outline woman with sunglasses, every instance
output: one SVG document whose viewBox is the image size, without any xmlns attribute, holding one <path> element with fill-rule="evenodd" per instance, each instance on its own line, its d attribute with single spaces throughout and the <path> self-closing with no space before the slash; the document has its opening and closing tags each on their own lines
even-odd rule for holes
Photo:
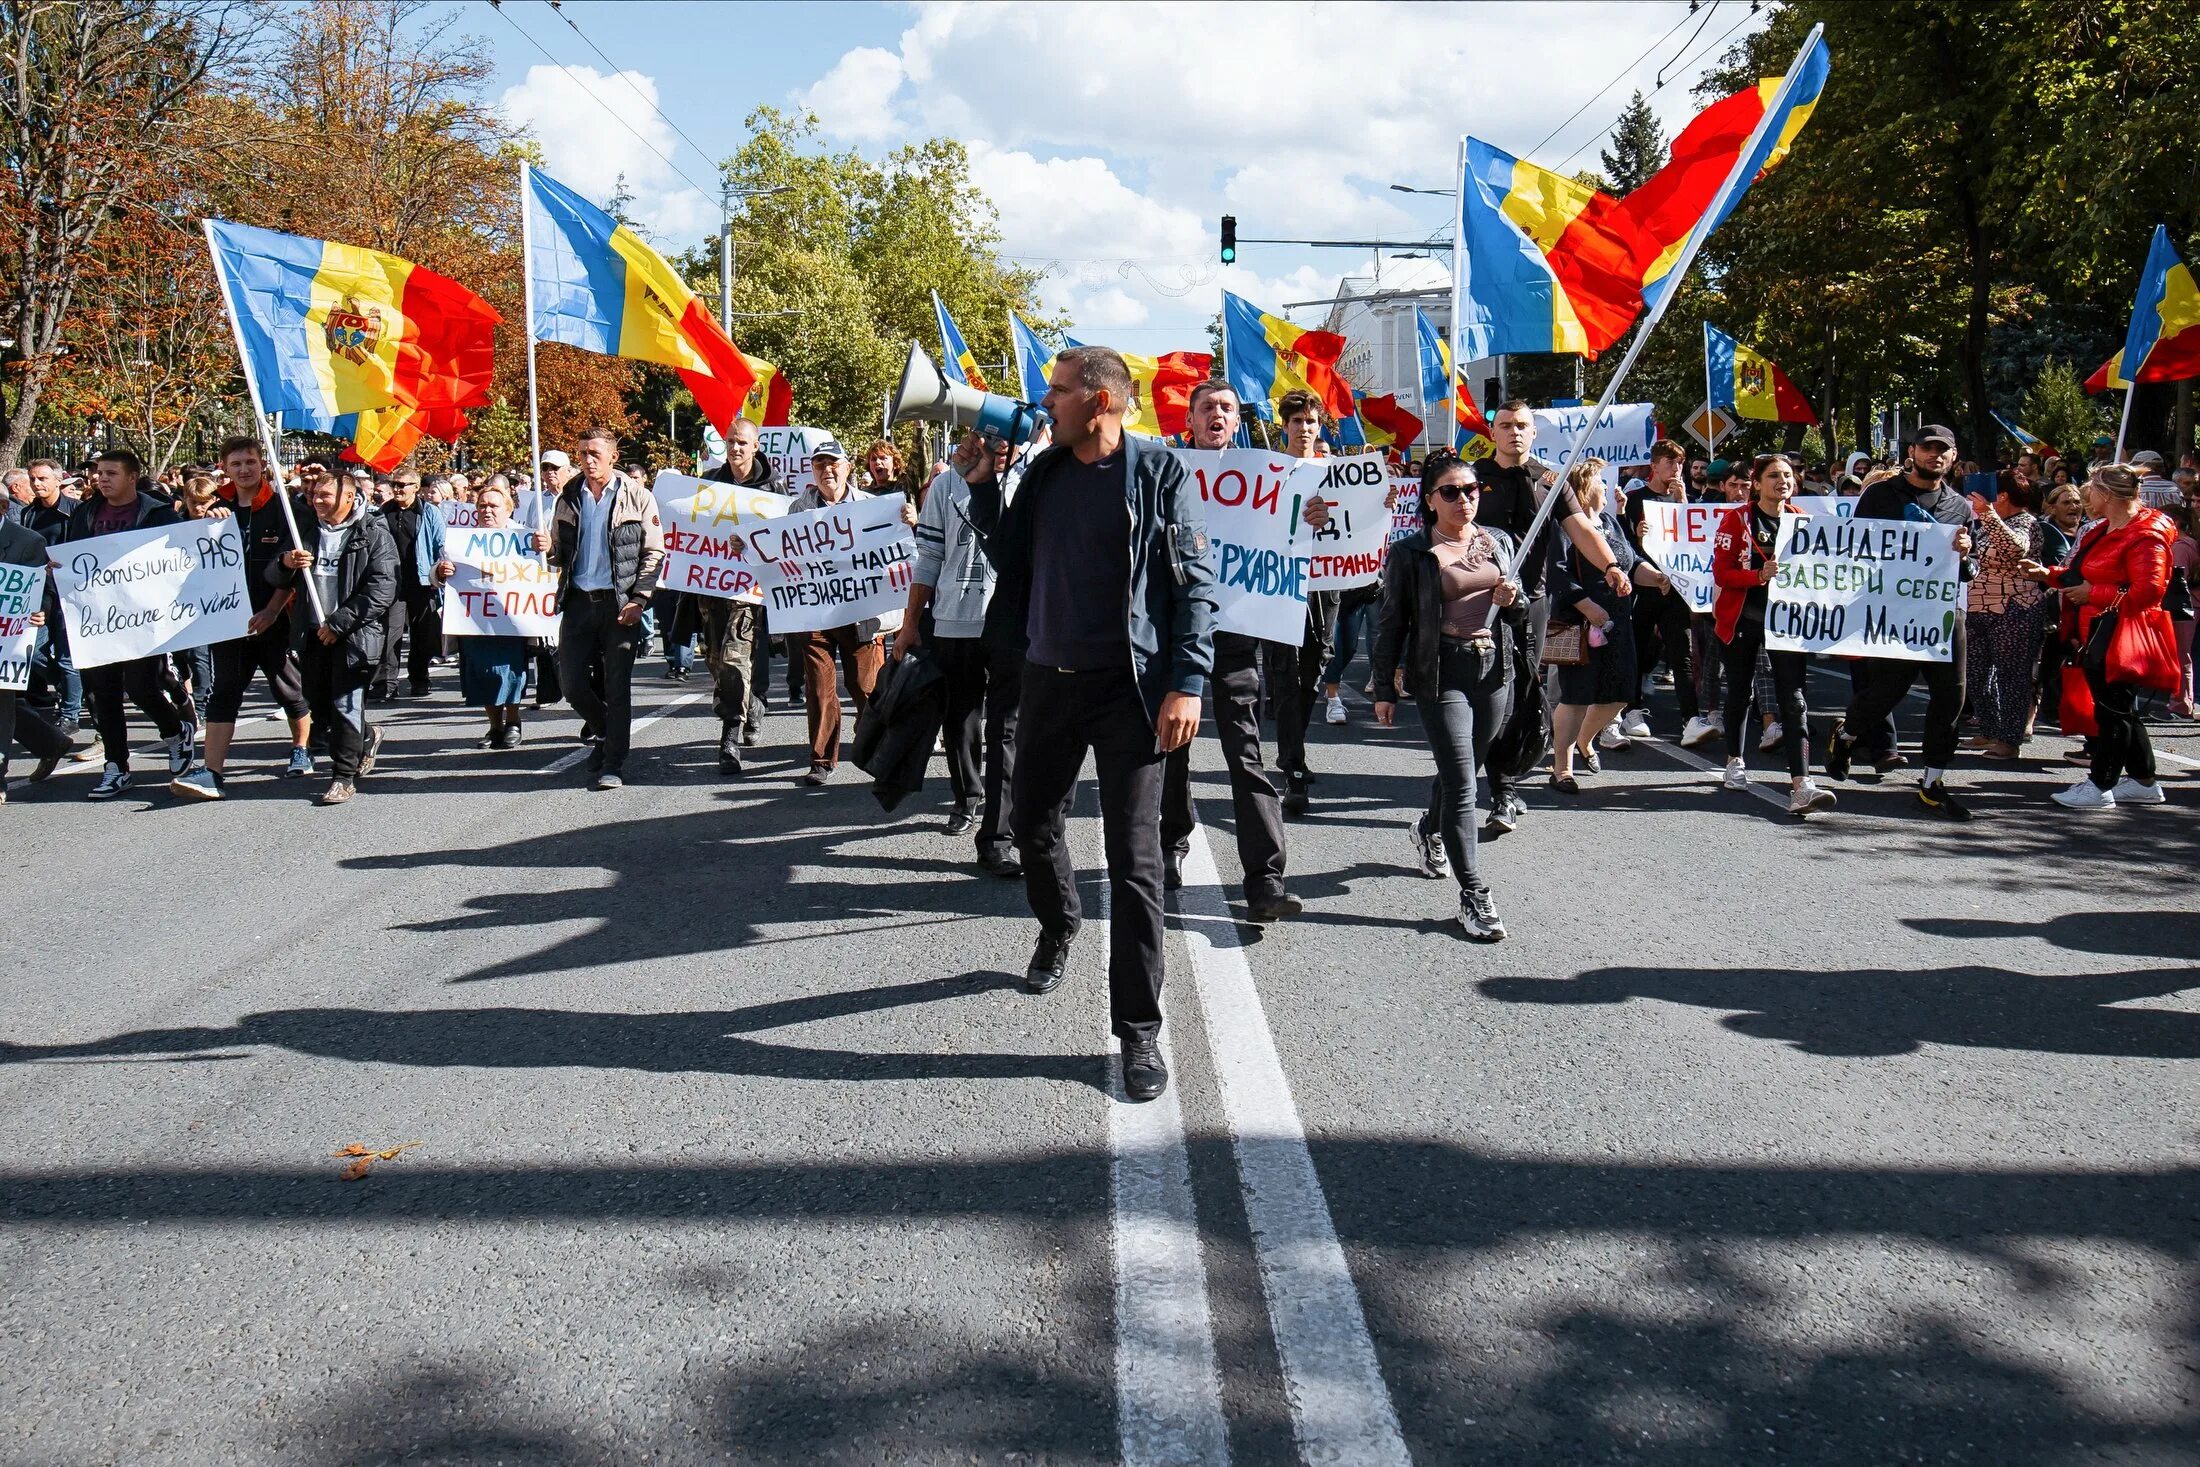
<svg viewBox="0 0 2200 1467">
<path fill-rule="evenodd" d="M 1399 678 L 1416 705 L 1438 766 L 1427 809 L 1410 827 L 1415 866 L 1430 879 L 1455 874 L 1460 890 L 1459 920 L 1469 939 L 1494 943 L 1507 935 L 1476 864 L 1476 770 L 1511 708 L 1509 630 L 1497 611 L 1518 601 L 1521 587 L 1509 576 L 1515 542 L 1504 532 L 1475 523 L 1480 494 L 1471 467 L 1453 453 L 1438 451 L 1423 465 L 1419 501 L 1423 530 L 1389 547 L 1373 659 L 1376 721 L 1393 728 Z"/>
<path fill-rule="evenodd" d="M 1713 577 L 1718 590 L 1713 614 L 1716 634 L 1724 646 L 1728 757 L 1722 783 L 1729 789 L 1747 790 L 1748 713 L 1754 670 L 1764 645 L 1769 589 L 1778 569 L 1775 553 L 1783 515 L 1800 513 L 1790 503 L 1797 484 L 1793 467 L 1783 454 L 1763 454 L 1751 463 L 1749 498 L 1724 513 L 1714 538 Z M 1759 712 L 1774 713 L 1788 731 L 1785 747 L 1790 776 L 1789 813 L 1800 816 L 1833 807 L 1836 798 L 1809 777 L 1805 653 L 1773 650 L 1769 657 L 1778 708 Z"/>
</svg>

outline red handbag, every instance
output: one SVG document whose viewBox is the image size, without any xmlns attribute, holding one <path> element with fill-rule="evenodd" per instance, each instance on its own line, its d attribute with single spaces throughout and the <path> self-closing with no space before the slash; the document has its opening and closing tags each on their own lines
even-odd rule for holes
<svg viewBox="0 0 2200 1467">
<path fill-rule="evenodd" d="M 2064 664 L 2061 670 L 2061 689 L 2057 720 L 2058 726 L 2065 735 L 2090 738 L 2099 733 L 2091 685 L 2081 667 L 2073 661 Z"/>
<path fill-rule="evenodd" d="M 2175 647 L 2175 634 L 2171 618 L 2159 605 L 2135 614 L 2119 613 L 2107 653 L 2104 680 L 2111 685 L 2130 685 L 2167 693 L 2176 691 L 2181 679 L 2181 659 Z"/>
</svg>

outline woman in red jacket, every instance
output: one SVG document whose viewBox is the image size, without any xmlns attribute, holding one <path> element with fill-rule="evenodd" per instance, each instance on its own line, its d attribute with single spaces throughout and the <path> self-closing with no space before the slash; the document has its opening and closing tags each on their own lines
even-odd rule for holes
<svg viewBox="0 0 2200 1467">
<path fill-rule="evenodd" d="M 2063 638 L 2074 648 L 2091 692 L 2097 726 L 2089 775 L 2052 798 L 2071 810 L 2105 810 L 2121 805 L 2165 803 L 2148 732 L 2134 705 L 2139 687 L 2171 688 L 2176 671 L 2169 652 L 2159 667 L 2103 666 L 2100 658 L 2088 655 L 2087 642 L 2102 614 L 2113 608 L 2120 619 L 2112 643 L 2128 648 L 2142 629 L 2155 632 L 2154 641 L 2172 648 L 2175 641 L 2161 604 L 2168 581 L 2175 527 L 2165 514 L 2142 504 L 2139 474 L 2123 464 L 2097 466 L 2089 483 L 2104 514 L 2081 538 L 2065 566 L 2051 568 L 2027 559 L 2020 572 L 2061 592 Z"/>
<path fill-rule="evenodd" d="M 1750 726 L 1747 717 L 1758 656 L 1764 642 L 1769 586 L 1777 574 L 1776 550 L 1782 514 L 1795 512 L 1790 504 L 1798 479 L 1786 456 L 1766 453 L 1752 461 L 1749 497 L 1722 516 L 1715 538 L 1713 575 L 1718 591 L 1713 613 L 1716 633 L 1723 645 L 1726 692 L 1724 713 L 1728 755 L 1723 781 L 1727 789 L 1749 789 L 1746 761 Z M 1758 711 L 1775 718 L 1789 731 L 1785 746 L 1791 779 L 1788 812 L 1800 816 L 1834 806 L 1835 796 L 1816 785 L 1809 775 L 1805 653 L 1775 650 L 1768 653 L 1779 708 Z"/>
</svg>

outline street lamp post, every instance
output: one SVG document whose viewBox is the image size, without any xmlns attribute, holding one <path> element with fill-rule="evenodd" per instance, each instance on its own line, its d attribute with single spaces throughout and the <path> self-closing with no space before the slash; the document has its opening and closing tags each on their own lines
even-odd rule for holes
<svg viewBox="0 0 2200 1467">
<path fill-rule="evenodd" d="M 772 186 L 758 189 L 736 190 L 730 182 L 722 182 L 721 279 L 721 321 L 729 324 L 732 318 L 732 297 L 734 273 L 733 204 L 736 199 L 747 199 L 787 193 L 792 190 L 786 186 Z"/>
</svg>

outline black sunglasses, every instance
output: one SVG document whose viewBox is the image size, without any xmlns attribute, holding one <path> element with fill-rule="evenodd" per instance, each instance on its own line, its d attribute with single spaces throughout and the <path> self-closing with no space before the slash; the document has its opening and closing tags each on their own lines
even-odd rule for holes
<svg viewBox="0 0 2200 1467">
<path fill-rule="evenodd" d="M 1434 487 L 1430 493 L 1450 501 L 1458 501 L 1468 498 L 1478 498 L 1481 492 L 1480 486 L 1472 484 L 1465 485 L 1449 484 Z"/>
</svg>

